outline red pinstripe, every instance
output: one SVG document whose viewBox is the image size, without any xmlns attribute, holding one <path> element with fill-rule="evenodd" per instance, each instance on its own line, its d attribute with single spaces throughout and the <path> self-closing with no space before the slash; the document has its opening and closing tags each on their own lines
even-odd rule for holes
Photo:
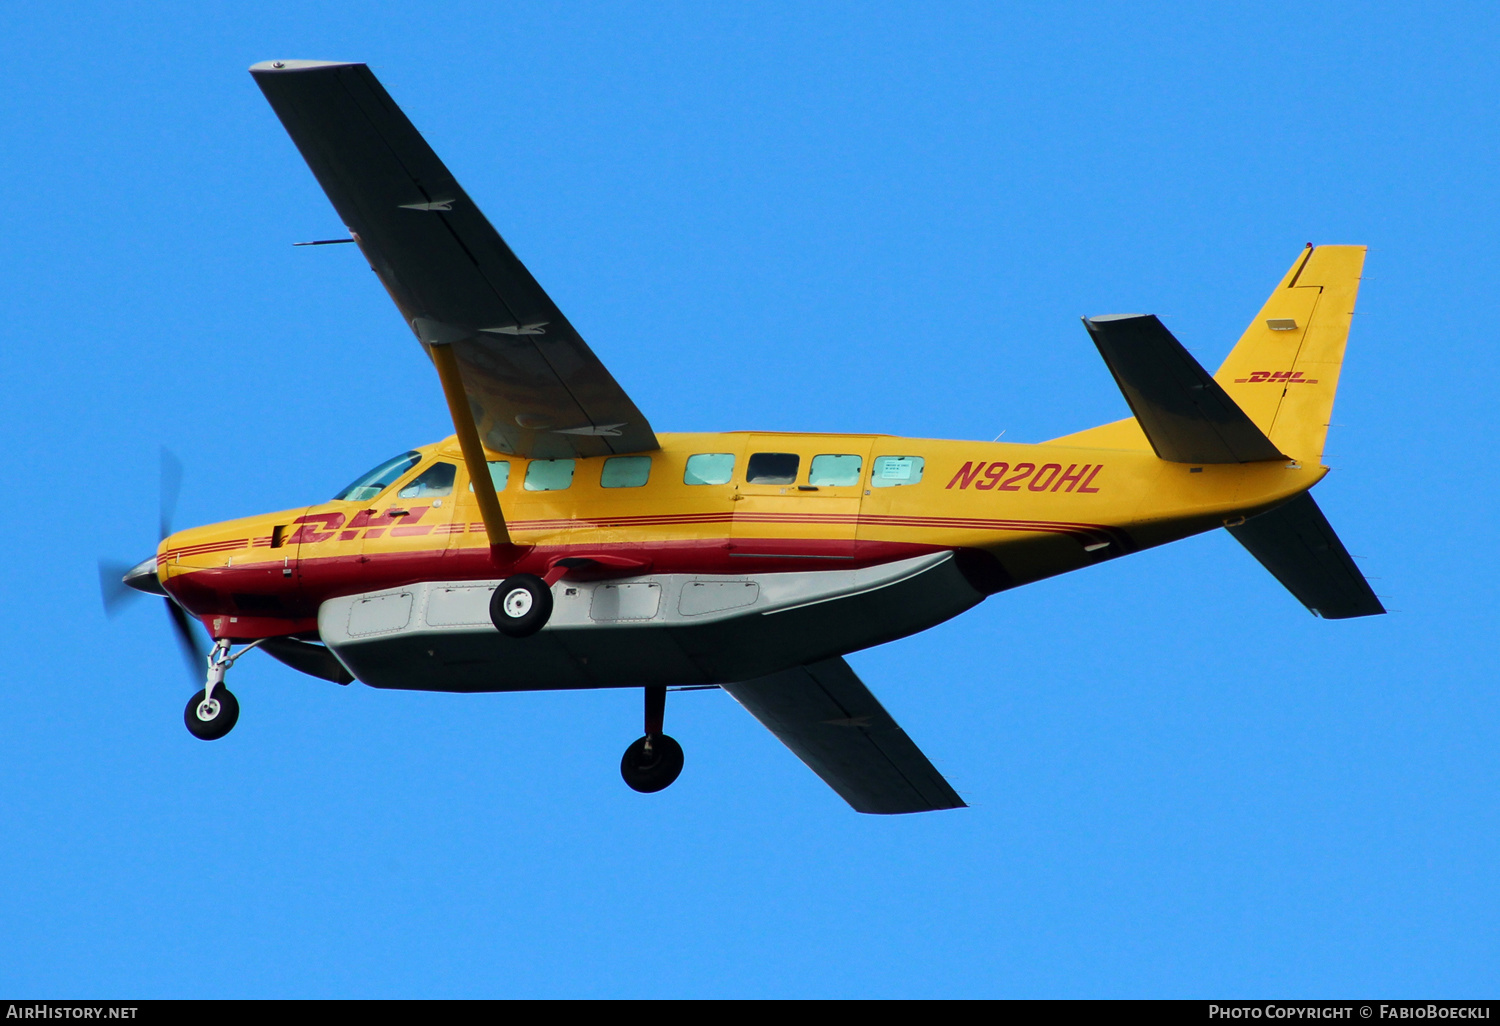
<svg viewBox="0 0 1500 1026">
<path fill-rule="evenodd" d="M 643 528 L 715 523 L 778 524 L 800 524 L 830 526 L 873 526 L 1048 533 L 1054 533 L 1124 542 L 1128 536 L 1112 526 L 1084 523 L 1004 519 L 875 514 L 709 512 L 705 513 L 626 516 L 599 518 L 546 519 L 511 521 L 509 527 L 517 531 L 562 531 L 638 527 Z M 249 538 L 197 544 L 171 549 L 163 554 L 164 560 L 239 550 L 253 545 Z M 455 534 L 465 532 L 464 522 L 433 526 L 433 534 Z M 466 529 L 471 533 L 483 533 L 483 523 L 469 522 Z M 257 548 L 269 545 L 269 537 L 252 541 Z"/>
</svg>

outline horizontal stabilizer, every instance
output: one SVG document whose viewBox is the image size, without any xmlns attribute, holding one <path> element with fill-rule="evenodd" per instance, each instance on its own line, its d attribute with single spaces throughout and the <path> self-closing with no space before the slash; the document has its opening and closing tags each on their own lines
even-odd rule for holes
<svg viewBox="0 0 1500 1026">
<path fill-rule="evenodd" d="M 1269 572 L 1315 615 L 1332 620 L 1382 614 L 1386 611 L 1310 494 L 1305 494 L 1228 530 Z"/>
<path fill-rule="evenodd" d="M 964 807 L 963 801 L 841 657 L 752 680 L 722 686 L 859 813 L 896 814 Z"/>
<path fill-rule="evenodd" d="M 1084 319 L 1084 323 L 1157 455 L 1167 461 L 1200 464 L 1243 463 L 1286 458 L 1154 315 L 1113 315 Z"/>
</svg>

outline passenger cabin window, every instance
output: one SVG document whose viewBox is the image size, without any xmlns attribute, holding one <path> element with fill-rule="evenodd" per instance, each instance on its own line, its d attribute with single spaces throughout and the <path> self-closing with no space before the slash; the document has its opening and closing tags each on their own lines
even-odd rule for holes
<svg viewBox="0 0 1500 1026">
<path fill-rule="evenodd" d="M 525 490 L 536 491 L 563 490 L 569 488 L 572 482 L 575 468 L 575 459 L 555 459 L 553 460 L 532 460 L 528 465 L 524 483 Z"/>
<path fill-rule="evenodd" d="M 647 456 L 624 456 L 605 459 L 601 473 L 600 485 L 604 488 L 623 488 L 644 486 L 648 482 L 651 466 L 651 458 Z"/>
<path fill-rule="evenodd" d="M 334 500 L 355 501 L 366 501 L 378 495 L 403 475 L 420 461 L 422 455 L 415 451 L 410 451 L 382 463 L 357 479 L 334 496 Z"/>
<path fill-rule="evenodd" d="M 510 464 L 506 461 L 492 461 L 487 463 L 493 488 L 497 492 L 504 491 L 508 483 Z M 473 481 L 469 482 L 469 491 L 474 492 Z"/>
<path fill-rule="evenodd" d="M 923 458 L 912 456 L 883 456 L 875 458 L 870 483 L 871 487 L 889 487 L 915 484 L 921 481 L 925 462 Z"/>
<path fill-rule="evenodd" d="M 403 499 L 426 498 L 438 498 L 452 495 L 457 469 L 455 464 L 440 461 L 431 465 L 412 481 L 400 489 L 398 496 Z"/>
<path fill-rule="evenodd" d="M 720 485 L 729 483 L 733 475 L 735 455 L 726 453 L 705 453 L 692 455 L 687 459 L 684 477 L 684 485 Z"/>
<path fill-rule="evenodd" d="M 797 454 L 783 453 L 754 453 L 749 460 L 746 477 L 746 484 L 773 485 L 789 485 L 795 483 L 801 458 Z"/>
<path fill-rule="evenodd" d="M 809 475 L 808 484 L 812 486 L 851 486 L 859 484 L 862 470 L 862 458 L 858 455 L 832 454 L 816 455 L 812 461 Z"/>
</svg>

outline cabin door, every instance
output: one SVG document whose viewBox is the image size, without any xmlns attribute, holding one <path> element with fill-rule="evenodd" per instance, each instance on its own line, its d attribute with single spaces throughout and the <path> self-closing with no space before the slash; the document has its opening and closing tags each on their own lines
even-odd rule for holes
<svg viewBox="0 0 1500 1026">
<path fill-rule="evenodd" d="M 743 468 L 738 476 L 732 533 L 734 554 L 767 556 L 788 561 L 787 569 L 830 569 L 854 557 L 857 525 L 872 440 L 860 438 L 814 438 L 768 435 L 751 437 L 745 451 Z"/>
</svg>

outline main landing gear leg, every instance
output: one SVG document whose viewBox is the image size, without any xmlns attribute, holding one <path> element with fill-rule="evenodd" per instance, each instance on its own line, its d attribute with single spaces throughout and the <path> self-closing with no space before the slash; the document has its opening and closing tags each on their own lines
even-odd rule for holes
<svg viewBox="0 0 1500 1026">
<path fill-rule="evenodd" d="M 228 670 L 238 658 L 261 643 L 257 640 L 231 656 L 231 642 L 226 639 L 218 639 L 208 659 L 208 674 L 205 688 L 190 699 L 184 711 L 184 718 L 188 731 L 196 738 L 207 741 L 217 740 L 227 735 L 236 724 L 239 714 L 239 706 L 236 698 L 223 683 Z"/>
<path fill-rule="evenodd" d="M 621 774 L 627 785 L 638 792 L 649 793 L 663 790 L 676 780 L 684 764 L 683 751 L 677 742 L 663 732 L 666 692 L 666 686 L 647 686 L 645 690 L 645 735 L 629 746 L 621 760 Z"/>
</svg>

